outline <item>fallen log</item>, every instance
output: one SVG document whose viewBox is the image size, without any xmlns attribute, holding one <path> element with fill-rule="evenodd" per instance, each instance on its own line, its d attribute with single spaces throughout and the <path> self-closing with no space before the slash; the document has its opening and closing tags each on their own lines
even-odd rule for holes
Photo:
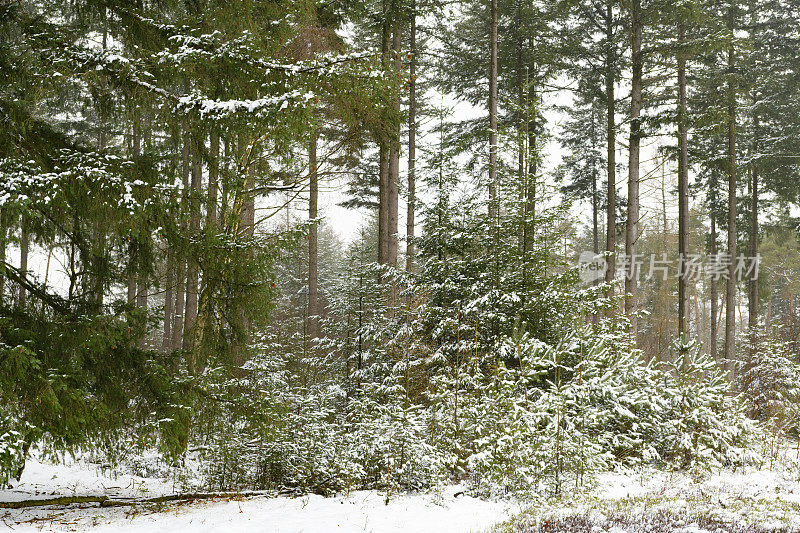
<svg viewBox="0 0 800 533">
<path fill-rule="evenodd" d="M 269 495 L 269 493 L 263 492 L 218 492 L 216 493 L 191 493 L 171 495 L 166 495 L 143 499 L 107 499 L 100 503 L 100 507 L 108 507 L 132 505 L 145 504 L 153 504 L 164 503 L 172 501 L 186 501 L 203 499 L 249 497 L 262 496 Z"/>
<path fill-rule="evenodd" d="M 34 499 L 6 502 L 0 502 L 0 508 L 11 509 L 17 509 L 31 507 L 37 507 L 55 505 L 60 505 L 64 506 L 68 505 L 86 503 L 98 503 L 101 505 L 108 500 L 108 496 L 61 496 L 57 497 L 44 499 Z"/>
<path fill-rule="evenodd" d="M 252 491 L 250 492 L 226 492 L 192 493 L 165 495 L 143 499 L 129 498 L 111 498 L 107 496 L 63 496 L 44 499 L 34 499 L 6 502 L 0 501 L 0 508 L 13 509 L 18 509 L 32 507 L 57 506 L 67 506 L 76 504 L 95 503 L 102 507 L 129 506 L 143 504 L 156 504 L 174 501 L 184 501 L 219 498 L 228 498 L 264 496 L 272 494 L 264 491 Z"/>
</svg>

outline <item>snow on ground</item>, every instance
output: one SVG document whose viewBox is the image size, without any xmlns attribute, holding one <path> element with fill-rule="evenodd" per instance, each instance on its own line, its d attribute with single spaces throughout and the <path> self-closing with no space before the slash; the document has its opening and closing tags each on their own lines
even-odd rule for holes
<svg viewBox="0 0 800 533">
<path fill-rule="evenodd" d="M 27 461 L 21 480 L 11 489 L 0 489 L 0 501 L 15 501 L 34 498 L 41 499 L 58 496 L 72 496 L 105 495 L 110 497 L 131 498 L 145 498 L 180 492 L 177 480 L 154 477 L 145 477 L 115 472 L 108 464 L 94 463 L 66 456 L 62 462 L 57 464 L 35 457 Z"/>
<path fill-rule="evenodd" d="M 448 487 L 438 494 L 392 495 L 387 506 L 384 492 L 360 491 L 329 498 L 313 495 L 292 498 L 267 495 L 103 508 L 93 504 L 74 505 L 66 508 L 54 506 L 20 510 L 0 509 L 0 528 L 15 532 L 68 531 L 143 533 L 234 532 L 238 533 L 361 532 L 395 533 L 406 532 L 460 533 L 473 531 L 518 532 L 527 533 L 577 531 L 639 533 L 643 531 L 693 533 L 788 531 L 800 533 L 800 455 L 777 465 L 711 471 L 702 475 L 646 469 L 601 474 L 592 490 L 524 505 L 525 510 L 506 502 L 487 501 L 463 495 L 461 487 Z M 56 465 L 33 459 L 28 465 L 22 480 L 14 489 L 0 490 L 0 501 L 15 501 L 28 498 L 42 499 L 50 495 L 106 495 L 118 498 L 146 498 L 192 490 L 186 481 L 161 477 L 167 470 L 136 468 L 135 473 L 113 473 L 108 467 L 84 461 L 70 461 Z"/>
<path fill-rule="evenodd" d="M 0 529 L 5 527 L 15 532 L 70 531 L 141 533 L 162 532 L 178 533 L 227 532 L 245 533 L 404 532 L 458 533 L 484 530 L 508 518 L 520 509 L 510 504 L 482 500 L 463 495 L 460 487 L 448 487 L 439 494 L 411 495 L 392 495 L 387 506 L 384 493 L 373 491 L 359 491 L 331 498 L 310 495 L 294 498 L 260 496 L 252 498 L 200 500 L 189 503 L 171 503 L 155 506 L 100 508 L 98 504 L 68 507 L 50 507 L 22 510 L 0 509 Z M 33 460 L 28 466 L 20 484 L 13 490 L 0 490 L 0 501 L 10 501 L 28 498 L 43 498 L 47 495 L 99 495 L 151 497 L 161 494 L 173 493 L 171 480 L 148 479 L 130 475 L 119 475 L 111 480 L 103 469 L 87 467 L 86 463 L 74 462 L 67 465 L 52 465 Z"/>
<path fill-rule="evenodd" d="M 492 530 L 497 532 L 580 531 L 627 533 L 651 532 L 710 533 L 736 531 L 760 532 L 765 531 L 800 532 L 800 471 L 795 464 L 768 466 L 716 470 L 693 476 L 685 472 L 668 472 L 650 469 L 600 474 L 595 487 L 586 494 L 567 496 L 531 505 L 507 523 Z"/>
</svg>

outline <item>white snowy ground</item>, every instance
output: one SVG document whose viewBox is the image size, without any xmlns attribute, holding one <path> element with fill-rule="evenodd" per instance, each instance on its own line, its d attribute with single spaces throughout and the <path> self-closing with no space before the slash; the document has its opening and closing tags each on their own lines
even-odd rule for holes
<svg viewBox="0 0 800 533">
<path fill-rule="evenodd" d="M 457 487 L 449 487 L 438 495 L 393 495 L 386 506 L 385 493 L 361 491 L 330 498 L 313 495 L 294 498 L 262 496 L 238 499 L 197 500 L 191 503 L 174 503 L 158 506 L 100 508 L 97 504 L 76 505 L 65 508 L 56 506 L 22 510 L 0 509 L 0 530 L 19 532 L 57 531 L 198 533 L 205 532 L 268 533 L 383 532 L 458 533 L 484 530 L 507 519 L 520 509 L 507 503 L 491 502 L 456 494 L 462 491 Z M 61 495 L 93 495 L 104 494 L 117 497 L 151 497 L 178 492 L 173 481 L 118 474 L 114 480 L 100 468 L 80 462 L 67 465 L 53 465 L 33 460 L 27 466 L 21 482 L 12 490 L 0 490 L 0 501 L 12 501 Z"/>
<path fill-rule="evenodd" d="M 66 508 L 55 506 L 22 510 L 0 509 L 0 529 L 17 532 L 70 531 L 153 533 L 235 532 L 239 533 L 412 532 L 457 533 L 489 530 L 498 532 L 581 531 L 624 533 L 657 532 L 696 533 L 785 531 L 800 532 L 800 455 L 791 452 L 792 460 L 756 468 L 716 471 L 694 478 L 687 474 L 649 470 L 601 474 L 595 487 L 586 493 L 523 505 L 524 511 L 513 504 L 483 500 L 460 495 L 460 487 L 449 487 L 437 495 L 394 495 L 385 506 L 385 493 L 361 491 L 330 498 L 312 495 L 295 498 L 264 496 L 233 499 L 198 500 L 193 502 L 101 508 L 97 504 L 75 505 Z M 23 479 L 14 489 L 0 490 L 0 502 L 68 495 L 106 495 L 119 498 L 145 498 L 187 491 L 186 485 L 170 479 L 147 478 L 126 474 L 116 475 L 100 466 L 81 461 L 56 465 L 34 459 L 28 463 Z M 558 520 L 578 516 L 587 526 L 553 526 Z"/>
<path fill-rule="evenodd" d="M 741 468 L 735 471 L 725 469 L 694 476 L 685 473 L 648 470 L 600 474 L 596 487 L 588 493 L 533 504 L 506 523 L 491 529 L 496 532 L 582 531 L 624 533 L 657 532 L 668 531 L 678 533 L 760 532 L 765 531 L 800 532 L 800 468 L 793 460 L 791 464 Z M 583 517 L 579 528 L 569 517 Z"/>
</svg>

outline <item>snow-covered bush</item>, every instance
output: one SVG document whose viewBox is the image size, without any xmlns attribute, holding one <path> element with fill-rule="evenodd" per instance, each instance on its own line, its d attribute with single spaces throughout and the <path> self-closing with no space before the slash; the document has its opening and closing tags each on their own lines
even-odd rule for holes
<svg viewBox="0 0 800 533">
<path fill-rule="evenodd" d="M 481 390 L 471 411 L 474 417 L 464 436 L 473 446 L 468 462 L 470 477 L 477 491 L 484 493 L 531 492 L 557 492 L 570 488 L 579 488 L 599 471 L 610 468 L 650 463 L 697 469 L 743 461 L 749 426 L 736 399 L 731 397 L 722 373 L 693 345 L 681 346 L 681 364 L 675 364 L 665 371 L 643 364 L 637 351 L 621 336 L 611 331 L 600 333 L 592 326 L 569 335 L 556 345 L 547 345 L 518 332 L 501 347 L 501 360 L 517 362 L 514 366 L 501 363 L 487 375 L 487 386 Z"/>
<path fill-rule="evenodd" d="M 470 479 L 478 492 L 493 494 L 515 492 L 542 493 L 558 493 L 564 486 L 581 484 L 606 465 L 608 458 L 589 431 L 590 427 L 585 404 L 585 382 L 574 380 L 567 370 L 574 368 L 574 362 L 567 359 L 572 355 L 566 344 L 553 348 L 532 339 L 525 333 L 518 333 L 503 348 L 503 359 L 511 362 L 510 351 L 515 353 L 517 364 L 507 366 L 501 361 L 488 378 L 489 383 L 478 398 L 469 438 L 473 439 L 473 452 L 468 461 Z"/>
<path fill-rule="evenodd" d="M 6 486 L 11 480 L 15 479 L 17 473 L 24 463 L 24 450 L 25 441 L 21 433 L 14 430 L 8 430 L 0 434 L 0 487 Z"/>
<path fill-rule="evenodd" d="M 663 429 L 659 432 L 663 440 L 660 449 L 661 456 L 675 466 L 683 468 L 700 469 L 732 463 L 741 463 L 747 459 L 746 445 L 751 428 L 745 416 L 742 403 L 739 398 L 730 395 L 730 387 L 724 372 L 711 356 L 702 352 L 695 340 L 685 343 L 675 341 L 673 360 L 665 365 L 668 371 L 662 394 L 669 401 L 663 415 Z"/>
<path fill-rule="evenodd" d="M 348 414 L 344 430 L 350 464 L 357 465 L 362 477 L 360 485 L 365 488 L 381 488 L 390 492 L 429 489 L 444 484 L 449 474 L 453 459 L 448 452 L 434 445 L 430 430 L 430 412 L 422 406 L 409 403 L 398 397 L 388 401 L 377 401 L 373 391 L 366 390 L 360 397 L 352 399 L 347 410 Z"/>
<path fill-rule="evenodd" d="M 771 461 L 777 459 L 782 442 L 789 436 L 796 437 L 798 433 L 798 419 L 800 412 L 800 369 L 794 360 L 789 342 L 784 341 L 777 335 L 757 332 L 755 346 L 751 348 L 748 343 L 743 343 L 745 352 L 739 354 L 740 366 L 736 385 L 746 400 L 748 415 L 763 426 L 762 455 Z"/>
</svg>

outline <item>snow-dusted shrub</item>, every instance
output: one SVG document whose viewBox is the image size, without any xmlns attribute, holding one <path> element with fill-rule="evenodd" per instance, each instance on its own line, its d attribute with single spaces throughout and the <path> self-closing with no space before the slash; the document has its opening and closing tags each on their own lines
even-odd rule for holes
<svg viewBox="0 0 800 533">
<path fill-rule="evenodd" d="M 737 374 L 737 386 L 748 402 L 748 413 L 754 419 L 774 425 L 782 431 L 796 433 L 798 409 L 800 401 L 800 368 L 794 360 L 790 344 L 777 336 L 759 333 L 755 349 L 751 351 L 749 343 L 742 343 L 745 353 L 740 354 L 740 370 Z"/>
<path fill-rule="evenodd" d="M 478 492 L 490 493 L 559 491 L 582 485 L 603 469 L 649 463 L 669 465 L 680 468 L 700 468 L 743 461 L 749 426 L 736 399 L 728 395 L 728 385 L 714 363 L 700 353 L 694 345 L 683 346 L 679 359 L 683 362 L 665 370 L 643 364 L 639 354 L 625 337 L 611 331 L 599 332 L 592 326 L 567 336 L 557 345 L 548 345 L 519 332 L 502 346 L 499 365 L 487 376 L 487 386 L 480 391 L 465 438 L 472 441 L 472 453 L 467 461 L 470 478 Z"/>
<path fill-rule="evenodd" d="M 720 365 L 709 355 L 702 352 L 696 341 L 682 343 L 675 341 L 673 360 L 665 365 L 668 372 L 663 385 L 662 395 L 667 401 L 667 408 L 663 413 L 663 429 L 659 433 L 663 441 L 658 447 L 661 457 L 677 467 L 695 469 L 734 463 L 740 463 L 746 460 L 746 446 L 751 427 L 745 416 L 742 401 L 730 394 L 730 386 Z"/>
<path fill-rule="evenodd" d="M 794 360 L 790 344 L 778 336 L 759 332 L 756 336 L 756 345 L 751 349 L 750 343 L 740 343 L 745 349 L 739 355 L 740 367 L 736 374 L 737 380 L 736 385 L 746 400 L 748 415 L 761 424 L 762 428 L 763 457 L 774 461 L 779 454 L 781 445 L 787 437 L 796 437 L 798 433 L 798 418 L 800 414 L 800 368 Z"/>
<path fill-rule="evenodd" d="M 492 372 L 476 406 L 468 438 L 474 439 L 473 452 L 468 461 L 470 477 L 477 491 L 485 493 L 530 492 L 556 493 L 567 487 L 580 486 L 597 472 L 607 467 L 613 460 L 613 448 L 609 443 L 605 428 L 614 416 L 627 416 L 627 409 L 601 406 L 605 391 L 613 388 L 613 378 L 625 373 L 600 370 L 610 350 L 601 342 L 590 345 L 574 334 L 555 346 L 549 346 L 528 336 L 522 329 L 518 329 L 513 337 L 503 345 L 499 364 Z M 616 401 L 626 403 L 626 398 L 617 396 Z M 615 435 L 622 441 L 627 441 L 623 435 Z"/>
<path fill-rule="evenodd" d="M 403 396 L 397 395 L 387 401 L 380 401 L 376 390 L 368 388 L 360 395 L 352 399 L 348 405 L 346 423 L 343 427 L 350 464 L 357 465 L 361 480 L 360 485 L 364 488 L 381 488 L 390 492 L 429 489 L 443 484 L 449 475 L 453 459 L 448 451 L 434 445 L 430 430 L 430 412 L 423 407 L 404 401 Z"/>
<path fill-rule="evenodd" d="M 24 463 L 24 439 L 21 433 L 12 429 L 0 433 L 0 487 L 6 486 L 16 475 Z"/>
</svg>

